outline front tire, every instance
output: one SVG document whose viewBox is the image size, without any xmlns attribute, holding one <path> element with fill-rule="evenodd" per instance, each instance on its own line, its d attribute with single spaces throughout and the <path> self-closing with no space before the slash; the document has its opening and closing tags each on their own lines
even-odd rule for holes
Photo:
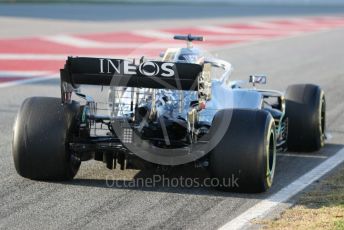
<svg viewBox="0 0 344 230">
<path fill-rule="evenodd" d="M 71 104 L 62 104 L 60 98 L 38 97 L 33 97 L 25 100 L 22 104 L 17 116 L 14 127 L 12 146 L 12 150 L 15 168 L 18 174 L 26 178 L 37 180 L 65 180 L 72 179 L 76 174 L 80 165 L 80 161 L 73 157 L 68 147 L 68 142 L 75 131 L 75 119 L 79 109 L 79 104 L 73 101 Z"/>
<path fill-rule="evenodd" d="M 324 93 L 319 86 L 308 84 L 298 84 L 296 85 L 292 85 L 287 88 L 285 96 L 286 102 L 286 116 L 288 119 L 288 149 L 292 151 L 301 152 L 307 152 L 316 151 L 324 146 L 325 138 L 326 116 L 326 102 Z"/>
<path fill-rule="evenodd" d="M 210 172 L 213 178 L 217 179 L 220 183 L 216 187 L 221 190 L 229 191 L 252 192 L 263 192 L 269 189 L 272 185 L 275 171 L 276 159 L 276 141 L 275 126 L 273 118 L 268 112 L 260 110 L 236 109 L 226 109 L 218 112 L 214 118 L 210 133 L 220 128 L 219 125 L 225 116 L 232 116 L 230 123 L 222 139 L 210 153 Z M 233 180 L 236 180 L 237 184 L 233 184 Z M 227 183 L 231 180 L 230 184 Z"/>
</svg>

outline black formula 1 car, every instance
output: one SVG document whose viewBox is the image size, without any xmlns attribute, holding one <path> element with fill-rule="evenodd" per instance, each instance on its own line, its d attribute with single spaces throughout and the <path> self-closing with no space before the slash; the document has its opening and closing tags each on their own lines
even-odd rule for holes
<svg viewBox="0 0 344 230">
<path fill-rule="evenodd" d="M 43 97 L 34 97 L 26 99 L 21 106 L 14 127 L 12 151 L 16 170 L 21 176 L 36 180 L 71 180 L 77 173 L 81 162 L 92 159 L 105 162 L 108 169 L 112 169 L 116 167 L 141 169 L 155 167 L 171 167 L 184 164 L 192 164 L 206 168 L 210 173 L 211 177 L 220 180 L 216 187 L 223 190 L 251 192 L 264 192 L 272 186 L 276 164 L 276 152 L 293 151 L 317 151 L 324 145 L 326 104 L 324 93 L 319 86 L 308 84 L 290 85 L 284 94 L 278 91 L 255 89 L 256 84 L 266 84 L 266 76 L 251 75 L 249 81 L 254 87 L 243 88 L 240 81 L 229 80 L 232 68 L 230 63 L 213 57 L 192 46 L 192 40 L 202 41 L 203 37 L 188 35 L 174 38 L 187 41 L 187 48 L 168 48 L 158 60 L 134 59 L 122 59 L 75 57 L 69 57 L 60 73 L 61 79 L 61 98 Z M 91 97 L 80 92 L 80 88 L 83 84 L 107 87 L 109 91 L 106 102 L 97 102 Z M 238 187 L 225 186 L 222 180 L 234 177 L 238 178 Z M 80 102 L 73 100 L 75 96 L 81 98 Z"/>
</svg>

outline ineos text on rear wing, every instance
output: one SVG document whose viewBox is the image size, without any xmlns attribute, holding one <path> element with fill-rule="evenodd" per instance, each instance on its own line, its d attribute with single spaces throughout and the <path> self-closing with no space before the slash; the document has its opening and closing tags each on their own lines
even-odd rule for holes
<svg viewBox="0 0 344 230">
<path fill-rule="evenodd" d="M 203 69 L 202 65 L 186 63 L 178 63 L 154 61 L 148 61 L 137 64 L 130 60 L 120 59 L 94 58 L 84 57 L 69 57 L 66 62 L 64 69 L 60 69 L 61 77 L 61 81 L 69 83 L 75 88 L 78 84 L 101 85 L 106 85 L 132 87 L 149 88 L 156 88 L 173 89 L 198 91 L 198 79 L 201 74 Z"/>
</svg>

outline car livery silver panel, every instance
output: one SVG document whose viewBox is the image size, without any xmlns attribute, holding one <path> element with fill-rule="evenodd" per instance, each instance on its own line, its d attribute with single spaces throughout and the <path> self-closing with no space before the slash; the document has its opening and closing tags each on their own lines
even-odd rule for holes
<svg viewBox="0 0 344 230">
<path fill-rule="evenodd" d="M 233 89 L 219 81 L 212 81 L 212 96 L 211 100 L 206 103 L 206 109 L 200 113 L 200 120 L 205 121 L 211 122 L 215 114 L 218 110 L 231 108 L 252 109 L 261 109 L 262 105 L 263 97 L 259 92 L 245 89 Z"/>
</svg>

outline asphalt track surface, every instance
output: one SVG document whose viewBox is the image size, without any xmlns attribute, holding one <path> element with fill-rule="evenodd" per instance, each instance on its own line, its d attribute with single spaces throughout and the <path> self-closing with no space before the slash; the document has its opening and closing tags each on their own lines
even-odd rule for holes
<svg viewBox="0 0 344 230">
<path fill-rule="evenodd" d="M 257 203 L 275 193 L 343 148 L 344 142 L 344 105 L 343 98 L 344 74 L 343 47 L 344 28 L 334 28 L 329 30 L 307 33 L 299 36 L 241 44 L 214 49 L 213 53 L 231 62 L 235 68 L 232 79 L 246 79 L 251 73 L 264 73 L 268 75 L 268 88 L 283 90 L 290 84 L 308 82 L 320 85 L 325 91 L 327 99 L 327 126 L 329 139 L 326 145 L 321 151 L 310 154 L 282 154 L 278 156 L 277 171 L 273 187 L 269 192 L 262 194 L 239 194 L 219 192 L 209 188 L 175 188 L 159 186 L 149 187 L 121 188 L 125 181 L 135 178 L 152 176 L 150 172 L 107 170 L 102 163 L 92 161 L 84 163 L 74 181 L 60 183 L 31 181 L 18 176 L 14 169 L 11 152 L 11 143 L 12 127 L 17 110 L 24 98 L 32 96 L 59 96 L 59 83 L 56 79 L 1 88 L 0 93 L 0 154 L 0 228 L 23 229 L 77 229 L 81 228 L 92 229 L 106 228 L 111 229 L 153 228 L 190 229 L 213 229 L 221 226 Z M 186 167 L 181 167 L 171 172 L 172 176 L 188 176 L 192 177 L 207 175 L 203 170 Z M 169 25 L 169 21 L 163 21 L 167 26 L 180 27 L 186 23 L 173 21 L 173 25 Z M 225 23 L 233 19 L 220 18 L 216 23 Z M 253 18 L 241 18 L 240 21 L 251 21 Z M 30 24 L 28 19 L 26 26 L 35 27 L 35 23 Z M 107 185 L 106 178 L 113 179 Z M 108 186 L 115 182 L 118 186 Z M 56 22 L 51 21 L 51 26 Z M 60 21 L 55 24 L 65 23 Z M 42 36 L 46 31 L 42 30 Z"/>
</svg>

